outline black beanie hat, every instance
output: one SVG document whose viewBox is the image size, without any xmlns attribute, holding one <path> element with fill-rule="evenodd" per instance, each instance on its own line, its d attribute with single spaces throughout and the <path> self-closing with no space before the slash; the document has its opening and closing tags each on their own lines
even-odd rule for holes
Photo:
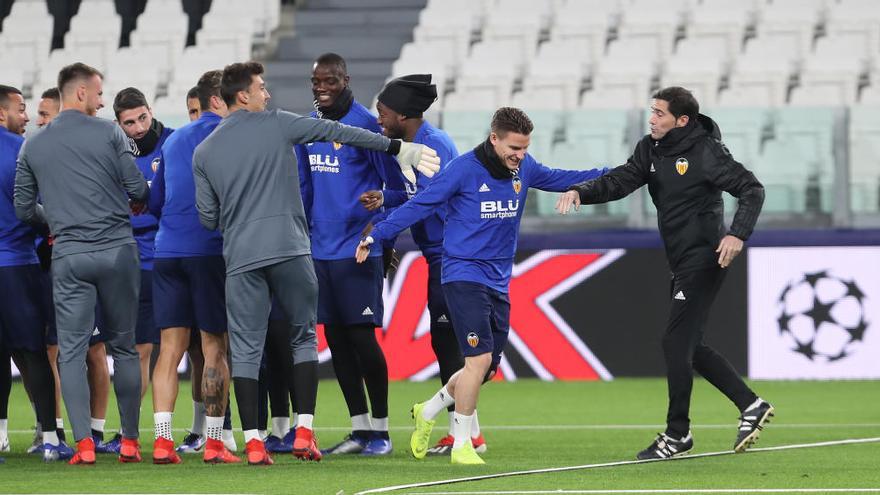
<svg viewBox="0 0 880 495">
<path fill-rule="evenodd" d="M 431 105 L 437 98 L 436 85 L 431 84 L 432 74 L 414 74 L 400 77 L 388 82 L 378 96 L 378 101 L 392 110 L 407 117 L 420 117 Z"/>
</svg>

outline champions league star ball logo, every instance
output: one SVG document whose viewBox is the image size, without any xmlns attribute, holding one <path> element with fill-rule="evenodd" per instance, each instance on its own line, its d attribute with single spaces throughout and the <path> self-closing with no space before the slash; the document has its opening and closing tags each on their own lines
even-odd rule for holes
<svg viewBox="0 0 880 495">
<path fill-rule="evenodd" d="M 865 318 L 865 295 L 853 280 L 848 281 L 823 271 L 805 274 L 802 279 L 792 282 L 783 289 L 778 301 L 781 313 L 777 320 L 781 336 L 789 342 L 793 351 L 812 361 L 829 363 L 841 360 L 856 352 L 864 337 L 868 324 Z"/>
</svg>

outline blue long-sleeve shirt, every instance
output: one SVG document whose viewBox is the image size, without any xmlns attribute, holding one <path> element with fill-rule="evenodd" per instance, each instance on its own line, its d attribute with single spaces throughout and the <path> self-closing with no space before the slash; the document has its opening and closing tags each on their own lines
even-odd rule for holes
<svg viewBox="0 0 880 495">
<path fill-rule="evenodd" d="M 311 233 L 311 250 L 314 259 L 329 260 L 350 258 L 355 251 L 363 230 L 374 215 L 360 204 L 359 196 L 366 191 L 382 189 L 385 184 L 403 183 L 403 178 L 396 160 L 386 153 L 330 142 L 314 142 L 295 146 L 300 175 L 301 194 Z M 349 111 L 339 122 L 379 133 L 380 129 L 374 117 L 365 107 L 354 101 Z M 379 256 L 381 251 L 370 255 Z M 401 176 L 395 179 L 394 174 Z"/>
<path fill-rule="evenodd" d="M 159 227 L 155 237 L 155 258 L 170 258 L 199 256 L 222 255 L 222 237 L 219 232 L 204 228 L 200 223 L 196 206 L 192 161 L 194 150 L 216 127 L 222 119 L 219 115 L 209 112 L 203 112 L 199 119 L 178 129 L 167 138 L 161 149 L 161 160 L 154 183 L 159 185 L 153 193 L 159 195 L 159 189 L 164 189 L 164 202 L 160 206 Z M 152 201 L 151 211 L 156 212 L 158 201 Z"/>
<path fill-rule="evenodd" d="M 18 134 L 14 134 L 4 127 L 0 127 L 0 266 L 14 266 L 38 263 L 35 247 L 35 233 L 32 227 L 19 220 L 16 216 L 13 199 L 16 168 L 16 163 L 24 138 Z"/>
<path fill-rule="evenodd" d="M 443 231 L 446 215 L 446 206 L 439 206 L 423 220 L 415 223 L 410 228 L 413 239 L 418 246 L 429 263 L 440 261 L 442 255 Z M 459 154 L 450 136 L 444 131 L 435 127 L 424 120 L 413 139 L 414 143 L 423 144 L 435 150 L 440 158 L 440 168 L 441 172 Z M 387 208 L 398 207 L 413 195 L 408 191 L 383 190 L 383 205 Z M 416 193 L 425 190 L 431 179 L 417 171 Z M 387 216 L 387 214 L 373 220 L 376 223 Z"/>
<path fill-rule="evenodd" d="M 159 225 L 159 217 L 150 211 L 137 215 L 131 215 L 131 221 L 134 237 L 137 243 L 142 270 L 152 270 L 153 264 L 155 239 Z M 164 128 L 160 138 L 152 152 L 135 158 L 135 162 L 151 187 L 151 202 L 154 195 L 158 195 L 159 192 L 153 189 L 152 185 L 155 181 L 161 162 L 161 147 L 174 130 L 169 128 Z M 161 193 L 164 196 L 164 189 Z"/>
<path fill-rule="evenodd" d="M 607 169 L 595 169 L 580 171 L 552 169 L 537 162 L 528 153 L 521 162 L 517 176 L 495 180 L 471 150 L 457 158 L 431 180 L 427 188 L 393 211 L 386 220 L 376 224 L 371 235 L 377 243 L 398 233 L 414 223 L 427 217 L 438 207 L 446 205 L 447 213 L 444 232 L 441 282 L 466 281 L 482 284 L 500 292 L 507 293 L 517 244 L 519 226 L 529 187 L 552 192 L 563 192 L 573 184 L 601 176 Z"/>
</svg>

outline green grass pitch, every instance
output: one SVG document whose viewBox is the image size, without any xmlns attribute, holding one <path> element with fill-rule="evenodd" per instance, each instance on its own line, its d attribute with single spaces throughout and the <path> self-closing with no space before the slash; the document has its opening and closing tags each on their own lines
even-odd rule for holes
<svg viewBox="0 0 880 495">
<path fill-rule="evenodd" d="M 30 442 L 33 416 L 20 383 L 15 384 L 8 414 L 12 448 L 0 470 L 0 493 L 248 493 L 347 494 L 378 487 L 504 472 L 629 460 L 659 432 L 665 415 L 665 381 L 658 379 L 620 379 L 610 382 L 544 382 L 525 380 L 513 383 L 493 383 L 484 387 L 480 400 L 480 419 L 489 448 L 482 467 L 453 467 L 446 458 L 431 457 L 418 462 L 409 455 L 410 404 L 428 398 L 437 388 L 435 380 L 427 383 L 392 383 L 390 393 L 393 455 L 387 458 L 335 457 L 316 463 L 302 463 L 287 455 L 277 455 L 273 467 L 234 465 L 211 466 L 202 464 L 200 456 L 186 456 L 181 466 L 154 466 L 148 462 L 152 443 L 152 413 L 148 391 L 141 417 L 144 464 L 119 465 L 113 456 L 100 456 L 96 466 L 72 466 L 42 463 L 39 458 L 22 453 Z M 880 442 L 701 458 L 512 477 L 403 490 L 394 493 L 512 493 L 581 490 L 639 490 L 880 489 Z M 835 381 L 831 382 L 755 382 L 753 387 L 777 408 L 776 417 L 766 430 L 756 448 L 856 438 L 880 437 L 880 381 Z M 738 413 L 726 399 L 703 380 L 695 381 L 692 414 L 695 453 L 731 450 Z M 322 446 L 327 447 L 347 434 L 348 418 L 337 384 L 331 380 L 321 382 L 315 426 Z M 178 442 L 190 423 L 191 407 L 187 382 L 182 383 L 174 423 Z M 108 420 L 108 435 L 119 424 L 112 397 Z M 445 419 L 440 417 L 434 439 L 445 432 Z"/>
</svg>

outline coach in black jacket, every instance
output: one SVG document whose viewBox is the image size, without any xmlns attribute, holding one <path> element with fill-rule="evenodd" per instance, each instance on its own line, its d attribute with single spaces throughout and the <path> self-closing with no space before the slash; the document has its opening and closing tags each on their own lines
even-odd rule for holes
<svg viewBox="0 0 880 495">
<path fill-rule="evenodd" d="M 627 162 L 599 178 L 575 185 L 558 199 L 557 208 L 562 215 L 582 204 L 596 204 L 621 199 L 646 183 L 658 213 L 658 222 L 672 274 L 671 294 L 672 308 L 663 341 L 669 396 L 666 431 L 658 436 L 650 446 L 638 454 L 639 459 L 668 458 L 689 451 L 693 445 L 688 416 L 694 369 L 736 404 L 742 414 L 734 447 L 735 452 L 743 452 L 756 440 L 763 425 L 773 413 L 773 406 L 761 399 L 748 387 L 726 359 L 702 341 L 710 308 L 718 292 L 728 267 L 752 232 L 764 200 L 764 188 L 754 175 L 733 158 L 722 142 L 719 128 L 712 119 L 699 113 L 699 104 L 687 89 L 669 86 L 653 95 L 650 123 L 651 133 L 642 139 Z M 740 199 L 730 229 L 724 232 L 722 190 Z"/>
</svg>

